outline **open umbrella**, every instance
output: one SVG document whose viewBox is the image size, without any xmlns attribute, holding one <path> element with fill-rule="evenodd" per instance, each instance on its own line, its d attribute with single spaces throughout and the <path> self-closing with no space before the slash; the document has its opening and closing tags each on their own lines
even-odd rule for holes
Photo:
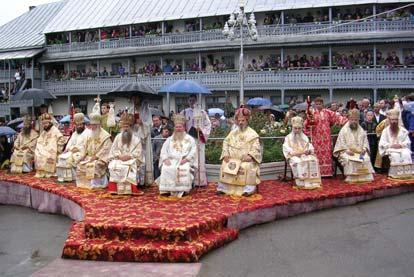
<svg viewBox="0 0 414 277">
<path fill-rule="evenodd" d="M 212 93 L 209 89 L 198 83 L 194 81 L 190 80 L 178 80 L 172 84 L 165 86 L 164 87 L 160 89 L 160 93 L 166 93 L 185 94 L 212 94 Z"/>
<path fill-rule="evenodd" d="M 137 82 L 133 83 L 129 83 L 123 84 L 119 86 L 107 93 L 107 95 L 112 96 L 117 96 L 130 97 L 138 95 L 145 96 L 146 99 L 151 98 L 155 98 L 157 99 L 161 97 L 158 95 L 157 91 L 156 91 L 150 86 L 146 83 L 142 82 L 139 83 Z"/>
<path fill-rule="evenodd" d="M 167 104 L 169 108 L 170 106 L 170 95 L 171 93 L 178 94 L 198 94 L 200 97 L 203 93 L 208 95 L 213 93 L 209 90 L 209 89 L 198 83 L 194 81 L 190 80 L 179 80 L 169 85 L 162 87 L 159 92 L 162 93 L 166 93 L 167 95 Z"/>
<path fill-rule="evenodd" d="M 64 115 L 66 116 L 62 117 L 63 118 L 59 120 L 59 123 L 63 124 L 66 123 L 70 123 L 70 115 Z M 86 116 L 84 117 L 85 123 L 89 123 L 90 122 L 88 118 Z"/>
<path fill-rule="evenodd" d="M 14 95 L 12 99 L 13 101 L 28 100 L 33 100 L 33 106 L 36 107 L 40 106 L 40 105 L 45 103 L 45 100 L 52 100 L 57 98 L 48 91 L 43 89 L 31 88 L 30 89 L 26 89 L 18 92 Z"/>
<path fill-rule="evenodd" d="M 19 118 L 14 119 L 8 122 L 7 125 L 9 126 L 13 125 L 18 124 L 24 121 L 24 118 L 23 117 L 19 117 Z"/>
<path fill-rule="evenodd" d="M 279 119 L 283 119 L 284 117 L 284 111 L 280 108 L 276 106 L 261 106 L 257 109 L 265 111 L 269 111 L 274 115 L 277 120 Z"/>
<path fill-rule="evenodd" d="M 270 100 L 259 97 L 254 98 L 250 99 L 247 101 L 247 105 L 252 106 L 271 106 L 272 104 L 272 102 Z"/>
<path fill-rule="evenodd" d="M 0 136 L 12 136 L 16 134 L 16 131 L 13 129 L 7 126 L 0 126 Z"/>
<path fill-rule="evenodd" d="M 306 110 L 308 106 L 309 105 L 305 102 L 301 103 L 299 103 L 293 106 L 292 109 L 298 111 L 306 111 Z"/>
<path fill-rule="evenodd" d="M 218 108 L 211 108 L 209 109 L 208 110 L 208 115 L 211 116 L 216 116 L 214 115 L 219 114 L 221 116 L 225 115 L 224 114 L 224 111 L 222 109 Z"/>
</svg>

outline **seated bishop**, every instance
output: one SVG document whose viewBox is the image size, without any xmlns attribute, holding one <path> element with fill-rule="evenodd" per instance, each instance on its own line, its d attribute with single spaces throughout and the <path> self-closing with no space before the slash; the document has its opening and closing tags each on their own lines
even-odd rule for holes
<svg viewBox="0 0 414 277">
<path fill-rule="evenodd" d="M 414 173 L 414 166 L 411 155 L 409 133 L 403 126 L 399 126 L 399 110 L 394 109 L 388 112 L 388 117 L 389 125 L 383 131 L 379 143 L 379 152 L 381 156 L 388 156 L 390 161 L 390 166 L 388 174 L 390 178 L 401 179 L 413 179 Z"/>
<path fill-rule="evenodd" d="M 258 134 L 251 128 L 248 125 L 251 113 L 247 108 L 241 107 L 236 112 L 235 117 L 238 127 L 230 132 L 223 142 L 223 147 L 221 157 L 222 163 L 217 190 L 219 194 L 223 193 L 238 196 L 250 196 L 257 192 L 257 185 L 260 183 L 259 168 L 262 158 L 261 147 Z"/>
<path fill-rule="evenodd" d="M 303 119 L 298 116 L 291 119 L 292 128 L 292 132 L 286 136 L 283 145 L 283 154 L 291 167 L 293 176 L 297 187 L 307 189 L 321 188 L 321 179 L 318 160 L 314 153 L 314 147 L 307 137 L 303 132 Z"/>
<path fill-rule="evenodd" d="M 89 127 L 91 131 L 90 135 L 88 135 L 85 141 L 80 148 L 80 156 L 76 171 L 76 185 L 81 188 L 94 189 L 106 188 L 108 181 L 106 174 L 109 159 L 109 155 L 112 144 L 110 134 L 101 127 L 101 116 L 97 113 L 92 113 L 90 116 L 90 123 Z"/>
<path fill-rule="evenodd" d="M 33 171 L 34 160 L 34 156 L 38 134 L 32 127 L 32 122 L 31 117 L 26 115 L 23 122 L 23 127 L 21 131 L 14 142 L 13 151 L 10 162 L 11 162 L 11 173 L 27 173 Z"/>
<path fill-rule="evenodd" d="M 85 117 L 83 113 L 76 113 L 74 116 L 75 132 L 73 132 L 69 140 L 63 153 L 59 155 L 57 165 L 57 172 L 58 182 L 70 182 L 76 180 L 76 166 L 80 159 L 81 155 L 80 150 L 88 135 L 90 135 L 90 130 L 86 128 L 85 121 Z"/>
<path fill-rule="evenodd" d="M 139 173 L 138 169 L 143 162 L 142 151 L 142 145 L 140 139 L 134 133 L 132 129 L 134 122 L 134 116 L 125 112 L 122 115 L 119 123 L 121 132 L 116 136 L 112 145 L 109 156 L 109 166 L 108 166 L 110 177 L 108 187 L 108 191 L 112 194 L 126 195 L 131 194 L 140 194 L 137 186 L 139 179 Z"/>
<path fill-rule="evenodd" d="M 52 120 L 53 117 L 48 113 L 44 113 L 40 118 L 41 120 L 42 130 L 37 140 L 35 151 L 35 163 L 36 173 L 35 177 L 40 178 L 49 178 L 56 175 L 56 169 L 57 159 L 58 155 L 62 152 L 67 141 L 67 138 L 53 125 Z"/>
<path fill-rule="evenodd" d="M 370 159 L 369 151 L 370 151 L 369 145 L 366 133 L 359 124 L 360 113 L 356 108 L 349 111 L 349 120 L 342 128 L 338 136 L 333 155 L 337 158 L 344 168 L 344 173 L 346 177 L 345 181 L 349 183 L 358 183 L 369 182 L 373 180 L 373 175 L 374 171 Z"/>
<path fill-rule="evenodd" d="M 197 158 L 196 143 L 192 136 L 188 135 L 185 130 L 186 121 L 184 116 L 180 114 L 176 114 L 174 117 L 174 131 L 172 136 L 167 138 L 161 149 L 159 164 L 161 170 L 161 174 L 159 180 L 159 188 L 160 194 L 181 197 L 185 194 L 189 193 L 192 187 L 194 180 L 194 174 L 197 169 Z"/>
</svg>

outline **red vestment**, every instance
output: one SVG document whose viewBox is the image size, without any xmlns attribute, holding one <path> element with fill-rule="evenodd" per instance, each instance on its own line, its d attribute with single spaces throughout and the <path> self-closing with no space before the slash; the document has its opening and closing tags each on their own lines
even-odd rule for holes
<svg viewBox="0 0 414 277">
<path fill-rule="evenodd" d="M 347 118 L 341 116 L 332 111 L 327 109 L 323 109 L 319 111 L 315 109 L 313 114 L 314 124 L 312 125 L 308 119 L 304 122 L 305 130 L 306 134 L 311 138 L 313 145 L 315 149 L 315 153 L 319 161 L 319 164 L 322 178 L 323 177 L 333 176 L 332 160 L 332 143 L 330 129 L 333 124 L 342 125 L 347 122 Z"/>
</svg>

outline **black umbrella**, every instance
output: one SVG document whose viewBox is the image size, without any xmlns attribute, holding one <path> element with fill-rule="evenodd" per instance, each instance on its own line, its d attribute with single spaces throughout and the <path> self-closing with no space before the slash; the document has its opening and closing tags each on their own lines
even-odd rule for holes
<svg viewBox="0 0 414 277">
<path fill-rule="evenodd" d="M 164 116 L 163 112 L 156 108 L 152 108 L 150 107 L 151 114 L 152 116 L 156 115 L 157 116 L 164 117 Z"/>
<path fill-rule="evenodd" d="M 155 90 L 147 84 L 142 82 L 138 83 L 131 83 L 123 84 L 114 89 L 110 91 L 107 95 L 114 96 L 122 96 L 126 97 L 139 96 L 145 96 L 146 99 L 151 98 L 157 98 L 155 99 L 161 98 Z"/>
<path fill-rule="evenodd" d="M 299 103 L 293 106 L 292 109 L 298 111 L 306 111 L 308 106 L 309 105 L 305 102 L 301 103 Z"/>
<path fill-rule="evenodd" d="M 43 89 L 32 88 L 21 91 L 17 92 L 12 98 L 13 101 L 28 100 L 33 100 L 33 106 L 36 107 L 41 105 L 45 103 L 45 100 L 49 100 L 58 99 L 48 91 Z"/>
<path fill-rule="evenodd" d="M 261 106 L 257 109 L 265 111 L 269 111 L 275 116 L 276 120 L 285 118 L 284 117 L 284 113 L 282 109 L 276 106 Z"/>
</svg>

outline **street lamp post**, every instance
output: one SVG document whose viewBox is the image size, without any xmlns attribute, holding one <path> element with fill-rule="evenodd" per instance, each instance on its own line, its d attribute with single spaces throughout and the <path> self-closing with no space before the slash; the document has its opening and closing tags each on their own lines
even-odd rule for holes
<svg viewBox="0 0 414 277">
<path fill-rule="evenodd" d="M 239 64 L 240 86 L 239 103 L 244 105 L 244 75 L 245 71 L 244 64 L 243 41 L 244 37 L 244 29 L 247 28 L 247 37 L 257 42 L 258 34 L 256 26 L 256 21 L 253 12 L 250 15 L 249 20 L 247 20 L 247 16 L 245 12 L 245 0 L 239 0 L 239 10 L 235 13 L 231 13 L 229 20 L 225 24 L 224 28 L 222 32 L 225 37 L 231 40 L 235 39 L 238 28 L 240 32 L 240 51 Z"/>
</svg>

